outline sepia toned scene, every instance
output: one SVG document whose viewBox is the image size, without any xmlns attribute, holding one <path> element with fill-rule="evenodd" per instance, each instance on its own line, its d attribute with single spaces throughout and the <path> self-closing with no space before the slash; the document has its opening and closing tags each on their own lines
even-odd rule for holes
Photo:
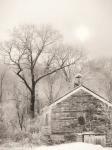
<svg viewBox="0 0 112 150">
<path fill-rule="evenodd" d="M 112 0 L 28 0 L 0 0 L 0 150 L 82 150 L 112 150 L 112 40 Z"/>
</svg>

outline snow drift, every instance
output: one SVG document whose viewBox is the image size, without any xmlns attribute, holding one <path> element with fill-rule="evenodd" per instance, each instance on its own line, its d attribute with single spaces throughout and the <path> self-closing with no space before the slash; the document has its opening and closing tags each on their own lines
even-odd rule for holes
<svg viewBox="0 0 112 150">
<path fill-rule="evenodd" d="M 34 149 L 35 150 L 104 150 L 104 148 L 103 147 L 99 145 L 96 145 L 84 143 L 77 142 L 79 143 L 74 143 L 64 144 L 53 146 L 47 146 L 49 147 L 45 146 L 42 146 L 38 148 Z"/>
<path fill-rule="evenodd" d="M 62 144 L 61 145 L 49 146 L 43 146 L 37 147 L 36 145 L 36 147 L 32 145 L 33 146 L 30 146 L 26 145 L 28 146 L 23 145 L 22 147 L 20 146 L 16 146 L 12 145 L 12 147 L 0 147 L 0 150 L 112 150 L 112 148 L 103 148 L 103 147 L 99 145 L 96 145 L 84 143 L 77 142 L 79 143 Z"/>
</svg>

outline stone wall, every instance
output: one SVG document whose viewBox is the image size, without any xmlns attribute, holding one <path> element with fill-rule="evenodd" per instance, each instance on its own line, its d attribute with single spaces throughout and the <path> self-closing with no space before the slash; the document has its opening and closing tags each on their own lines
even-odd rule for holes
<svg viewBox="0 0 112 150">
<path fill-rule="evenodd" d="M 77 133 L 86 132 L 92 131 L 98 133 L 102 133 L 107 134 L 107 131 L 109 134 L 110 119 L 107 117 L 109 117 L 108 113 L 109 113 L 106 105 L 102 102 L 91 95 L 87 93 L 82 90 L 79 91 L 65 100 L 53 106 L 51 113 L 51 131 L 53 136 L 53 134 L 58 135 L 64 135 L 65 138 L 68 137 L 68 139 L 72 139 L 70 137 L 74 136 L 75 137 Z M 74 137 L 73 139 L 75 139 Z"/>
</svg>

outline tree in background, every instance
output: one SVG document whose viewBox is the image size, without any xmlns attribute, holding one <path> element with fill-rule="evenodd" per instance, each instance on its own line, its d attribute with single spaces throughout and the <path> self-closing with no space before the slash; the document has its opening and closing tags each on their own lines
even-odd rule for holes
<svg viewBox="0 0 112 150">
<path fill-rule="evenodd" d="M 1 66 L 0 77 L 0 104 L 2 102 L 3 98 L 4 86 L 5 82 L 5 78 L 7 70 L 6 66 Z"/>
<path fill-rule="evenodd" d="M 4 97 L 5 92 L 4 87 L 4 86 L 6 83 L 6 76 L 7 70 L 6 66 L 2 65 L 4 66 L 1 65 L 0 76 L 0 141 L 1 143 L 3 139 L 7 136 L 6 133 L 7 131 L 6 126 L 4 121 L 4 117 L 3 104 L 5 100 L 3 99 Z"/>
<path fill-rule="evenodd" d="M 110 58 L 96 58 L 98 59 L 93 59 L 88 61 L 83 67 L 82 71 L 84 75 L 83 78 L 84 76 L 84 83 L 88 85 L 88 88 L 90 83 L 91 86 L 89 87 L 98 93 L 102 93 L 99 95 L 103 95 L 101 96 L 105 97 L 111 101 L 112 97 L 111 91 L 112 89 L 112 68 L 111 70 L 112 66 L 112 59 Z"/>
<path fill-rule="evenodd" d="M 49 76 L 47 76 L 45 81 L 47 85 L 46 87 L 44 84 L 45 93 L 47 98 L 49 102 L 48 102 L 49 104 L 53 103 L 56 99 L 63 95 L 64 93 L 69 91 L 73 86 L 74 85 L 73 83 L 77 70 L 77 68 L 79 64 L 80 60 L 82 60 L 83 56 L 82 51 L 77 50 L 77 49 L 72 46 L 64 45 L 60 45 L 56 51 L 58 54 L 57 62 L 59 67 L 61 68 L 61 64 L 63 64 L 67 61 L 69 65 L 70 63 L 72 56 L 74 60 L 72 61 L 75 63 L 66 67 L 64 67 L 60 70 L 56 72 Z M 49 68 L 48 67 L 46 71 L 49 72 Z M 50 66 L 49 64 L 48 66 Z"/>
<path fill-rule="evenodd" d="M 14 66 L 14 71 L 16 74 L 27 88 L 29 90 L 30 96 L 30 109 L 31 117 L 35 117 L 35 102 L 36 96 L 35 98 L 36 92 L 36 85 L 44 78 L 58 71 L 68 67 L 76 62 L 80 57 L 80 53 L 76 56 L 74 52 L 75 51 L 71 51 L 74 53 L 69 53 L 71 50 L 70 46 L 66 49 L 62 49 L 60 46 L 60 33 L 48 26 L 43 26 L 40 28 L 35 27 L 37 26 L 31 25 L 25 25 L 27 26 L 22 26 L 16 29 L 14 29 L 11 40 L 7 42 L 1 46 L 1 51 L 3 51 L 8 55 L 10 60 L 10 64 Z M 39 101 L 37 98 L 38 108 L 38 114 L 39 112 Z M 60 54 L 61 56 L 61 61 L 60 58 Z"/>
</svg>

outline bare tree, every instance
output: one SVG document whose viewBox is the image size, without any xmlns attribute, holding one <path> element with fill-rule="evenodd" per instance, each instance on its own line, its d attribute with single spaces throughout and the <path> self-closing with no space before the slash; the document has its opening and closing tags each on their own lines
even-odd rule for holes
<svg viewBox="0 0 112 150">
<path fill-rule="evenodd" d="M 3 92 L 3 87 L 5 79 L 6 71 L 8 70 L 4 69 L 6 70 L 1 70 L 0 75 L 0 102 L 2 102 Z"/>
<path fill-rule="evenodd" d="M 12 40 L 8 42 L 7 42 L 3 45 L 1 50 L 8 54 L 10 60 L 10 64 L 14 66 L 15 68 L 14 70 L 16 74 L 21 80 L 25 86 L 26 86 L 30 93 L 30 106 L 31 116 L 34 117 L 34 113 L 35 99 L 36 99 L 35 94 L 36 85 L 44 78 L 58 71 L 75 63 L 76 59 L 79 59 L 80 56 L 75 57 L 74 59 L 73 55 L 71 60 L 71 58 L 69 59 L 68 55 L 65 51 L 65 55 L 63 55 L 63 61 L 59 61 L 58 53 L 60 49 L 58 45 L 59 45 L 60 34 L 59 33 L 48 26 L 47 27 L 43 26 L 44 27 L 38 28 L 33 25 L 30 26 L 28 25 L 24 26 L 20 26 L 22 27 L 15 29 L 12 35 Z M 38 112 L 39 114 L 39 110 L 38 108 Z"/>
<path fill-rule="evenodd" d="M 0 102 L 2 102 L 3 89 L 3 81 L 5 76 L 5 72 L 3 72 L 0 77 Z"/>
<path fill-rule="evenodd" d="M 94 78 L 94 83 L 96 84 L 100 83 L 98 84 L 102 84 L 102 86 L 100 86 L 100 90 L 104 90 L 103 91 L 109 100 L 111 101 L 112 97 L 111 90 L 112 92 L 112 59 L 110 58 L 102 58 L 98 59 L 94 59 L 90 61 L 88 61 L 86 65 L 88 66 L 84 66 L 83 72 L 85 75 L 86 80 L 85 81 L 91 80 L 91 82 Z M 98 85 L 97 87 L 94 88 L 98 89 Z"/>
<path fill-rule="evenodd" d="M 26 130 L 25 122 L 27 118 L 27 104 L 28 106 L 26 96 L 24 90 L 23 92 L 23 88 L 22 91 L 19 86 L 19 85 L 16 84 L 14 87 L 14 96 L 16 103 L 16 108 L 17 118 L 16 118 L 18 123 L 21 130 L 23 130 L 23 128 Z"/>
<path fill-rule="evenodd" d="M 112 91 L 111 93 L 112 89 L 112 59 L 110 58 L 111 59 L 106 59 L 102 58 L 104 59 L 99 60 L 99 71 L 104 75 L 105 81 L 103 81 L 103 82 L 105 86 L 106 93 L 108 97 L 108 98 L 110 101 L 111 103 L 112 101 Z"/>
<path fill-rule="evenodd" d="M 62 79 L 60 79 L 60 76 L 58 72 L 50 76 L 47 76 L 46 81 L 47 79 L 47 85 L 48 86 L 44 87 L 45 94 L 48 100 L 48 103 L 51 104 L 57 99 L 62 89 Z"/>
</svg>

